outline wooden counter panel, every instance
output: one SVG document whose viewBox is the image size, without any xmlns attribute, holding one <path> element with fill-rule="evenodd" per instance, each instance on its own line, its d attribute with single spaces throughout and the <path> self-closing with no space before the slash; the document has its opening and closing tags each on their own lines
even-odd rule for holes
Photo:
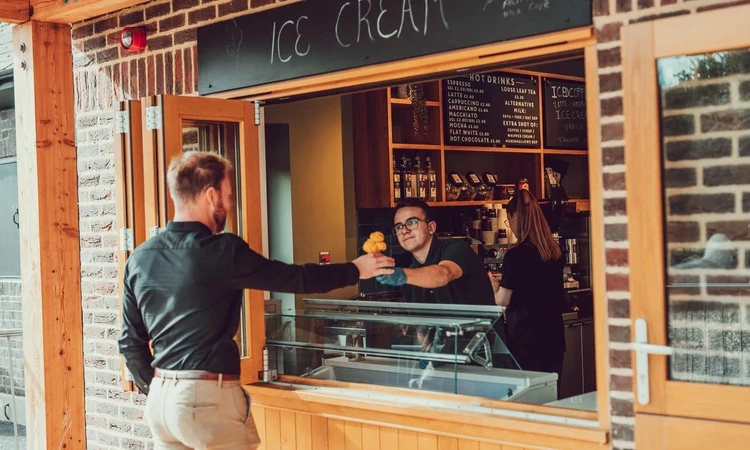
<svg viewBox="0 0 750 450">
<path fill-rule="evenodd" d="M 489 417 L 474 413 L 406 407 L 392 404 L 360 401 L 319 393 L 256 385 L 246 386 L 253 400 L 253 415 L 263 442 L 260 450 L 415 450 L 517 450 L 542 448 L 549 449 L 582 450 L 608 448 L 608 434 L 605 430 L 536 422 L 511 418 Z"/>
</svg>

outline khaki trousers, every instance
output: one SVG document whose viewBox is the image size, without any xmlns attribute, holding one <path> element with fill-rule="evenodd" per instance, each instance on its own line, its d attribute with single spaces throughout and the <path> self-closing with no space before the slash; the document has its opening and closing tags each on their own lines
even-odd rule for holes
<svg viewBox="0 0 750 450">
<path fill-rule="evenodd" d="M 237 381 L 179 380 L 179 374 L 184 372 L 176 372 L 176 378 L 153 378 L 146 404 L 145 417 L 153 435 L 156 450 L 181 450 L 190 449 L 201 450 L 224 449 L 257 449 L 260 441 L 250 410 L 251 399 Z"/>
</svg>

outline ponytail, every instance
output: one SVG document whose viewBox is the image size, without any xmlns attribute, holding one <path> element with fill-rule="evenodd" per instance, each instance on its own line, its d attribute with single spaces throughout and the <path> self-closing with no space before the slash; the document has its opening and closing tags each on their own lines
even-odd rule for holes
<svg viewBox="0 0 750 450">
<path fill-rule="evenodd" d="M 508 214 L 509 218 L 513 217 L 517 217 L 517 221 L 516 226 L 518 234 L 517 238 L 518 240 L 514 247 L 524 243 L 530 244 L 537 249 L 543 261 L 558 260 L 562 255 L 561 250 L 553 238 L 551 231 L 547 223 L 537 200 L 527 189 L 521 189 L 517 193 L 510 201 L 507 206 Z"/>
</svg>

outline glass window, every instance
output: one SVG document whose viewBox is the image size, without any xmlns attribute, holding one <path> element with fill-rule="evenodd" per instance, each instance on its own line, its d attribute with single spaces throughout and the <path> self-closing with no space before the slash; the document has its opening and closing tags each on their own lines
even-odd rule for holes
<svg viewBox="0 0 750 450">
<path fill-rule="evenodd" d="M 9 277 L 20 277 L 20 247 L 18 205 L 18 186 L 17 165 L 15 161 L 7 162 L 0 160 L 0 203 L 0 255 L 0 276 Z"/>
<path fill-rule="evenodd" d="M 670 377 L 675 380 L 721 384 L 750 385 L 750 49 L 740 49 L 715 53 L 665 58 L 658 61 L 663 167 L 665 242 L 669 344 L 676 350 L 670 361 Z"/>
</svg>

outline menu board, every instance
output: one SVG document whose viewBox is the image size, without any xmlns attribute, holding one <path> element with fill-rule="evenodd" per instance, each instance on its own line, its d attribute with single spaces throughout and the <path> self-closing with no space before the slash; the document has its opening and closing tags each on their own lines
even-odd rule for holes
<svg viewBox="0 0 750 450">
<path fill-rule="evenodd" d="M 543 78 L 544 134 L 545 148 L 584 150 L 588 150 L 587 131 L 586 95 L 584 82 L 547 78 Z"/>
<path fill-rule="evenodd" d="M 443 82 L 444 123 L 445 145 L 466 146 L 540 148 L 541 141 L 539 126 L 539 117 L 540 113 L 537 80 L 534 76 L 509 73 L 495 72 L 494 73 L 476 74 L 448 79 Z"/>
</svg>

